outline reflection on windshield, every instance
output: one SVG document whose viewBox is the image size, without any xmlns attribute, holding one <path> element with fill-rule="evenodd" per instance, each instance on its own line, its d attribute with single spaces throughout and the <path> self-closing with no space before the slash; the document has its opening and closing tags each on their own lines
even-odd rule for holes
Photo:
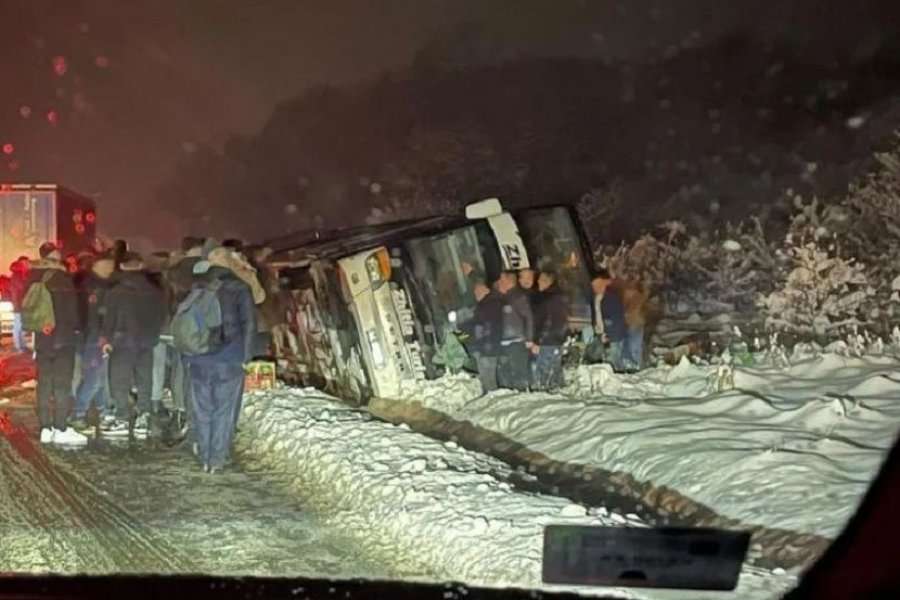
<svg viewBox="0 0 900 600">
<path fill-rule="evenodd" d="M 533 209 L 523 211 L 516 216 L 520 231 L 529 253 L 532 267 L 536 269 L 548 268 L 558 273 L 559 285 L 570 300 L 570 325 L 578 327 L 590 324 L 592 299 L 590 288 L 590 275 L 577 230 L 566 208 L 557 207 L 548 209 Z"/>
<path fill-rule="evenodd" d="M 469 226 L 449 233 L 411 241 L 408 245 L 413 262 L 416 279 L 426 288 L 428 301 L 440 336 L 450 324 L 449 313 L 455 312 L 458 323 L 471 319 L 476 302 L 473 291 L 474 280 L 485 273 L 485 263 L 478 244 L 474 226 Z"/>
</svg>

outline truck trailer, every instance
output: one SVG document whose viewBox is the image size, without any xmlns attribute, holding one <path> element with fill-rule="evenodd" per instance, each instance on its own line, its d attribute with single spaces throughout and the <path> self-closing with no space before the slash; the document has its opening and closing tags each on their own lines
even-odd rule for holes
<svg viewBox="0 0 900 600">
<path fill-rule="evenodd" d="M 56 243 L 61 249 L 64 256 L 72 256 L 89 249 L 96 239 L 96 206 L 92 199 L 55 184 L 6 184 L 0 184 L 0 269 L 6 272 L 11 264 L 21 256 L 36 258 L 39 246 L 48 241 Z M 5 334 L 9 331 L 12 315 L 12 306 L 5 297 L 0 305 L 0 323 Z"/>
</svg>

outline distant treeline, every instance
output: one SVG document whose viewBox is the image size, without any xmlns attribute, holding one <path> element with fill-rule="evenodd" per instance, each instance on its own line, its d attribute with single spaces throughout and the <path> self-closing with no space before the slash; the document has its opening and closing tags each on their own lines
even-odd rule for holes
<svg viewBox="0 0 900 600">
<path fill-rule="evenodd" d="M 582 59 L 527 59 L 463 68 L 423 57 L 406 70 L 352 88 L 319 87 L 278 106 L 258 135 L 228 139 L 222 151 L 200 146 L 183 161 L 171 179 L 158 192 L 164 209 L 173 212 L 193 231 L 222 231 L 256 239 L 314 226 L 338 226 L 361 223 L 374 207 L 390 207 L 400 216 L 450 210 L 468 201 L 496 195 L 512 206 L 577 201 L 590 192 L 593 199 L 610 197 L 600 192 L 615 187 L 616 206 L 599 222 L 591 222 L 592 234 L 610 241 L 626 239 L 666 219 L 681 218 L 702 226 L 782 209 L 778 201 L 787 187 L 805 195 L 841 193 L 850 178 L 868 167 L 873 148 L 887 141 L 900 123 L 900 52 L 882 52 L 855 64 L 820 66 L 795 61 L 784 48 L 761 49 L 738 37 L 675 53 L 668 59 L 648 64 L 622 64 Z"/>
</svg>

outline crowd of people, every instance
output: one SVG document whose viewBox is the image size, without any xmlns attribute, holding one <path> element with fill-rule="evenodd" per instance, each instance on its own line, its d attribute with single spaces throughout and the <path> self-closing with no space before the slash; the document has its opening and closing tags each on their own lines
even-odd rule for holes
<svg viewBox="0 0 900 600">
<path fill-rule="evenodd" d="M 266 342 L 261 341 L 257 315 L 266 296 L 258 271 L 252 263 L 255 252 L 246 251 L 238 240 L 217 241 L 186 237 L 180 252 L 158 253 L 145 257 L 129 250 L 123 242 L 66 260 L 53 242 L 41 245 L 36 261 L 23 256 L 12 264 L 7 291 L 14 310 L 13 343 L 17 351 L 26 351 L 24 331 L 34 332 L 33 349 L 37 365 L 37 405 L 42 444 L 86 445 L 88 433 L 99 431 L 104 435 L 158 435 L 176 422 L 180 440 L 189 442 L 205 471 L 219 472 L 229 460 L 230 447 L 236 429 L 244 383 L 244 366 L 255 356 L 265 353 Z M 167 392 L 171 398 L 171 411 L 162 402 Z M 88 423 L 89 413 L 97 417 Z"/>
<path fill-rule="evenodd" d="M 473 318 L 460 327 L 469 337 L 468 347 L 474 358 L 484 392 L 488 393 L 499 388 L 548 391 L 564 387 L 563 347 L 570 334 L 570 296 L 560 287 L 558 273 L 552 269 L 503 271 L 496 281 L 490 282 L 477 276 L 472 288 L 477 302 Z M 633 372 L 642 368 L 647 292 L 638 284 L 614 279 L 605 269 L 600 269 L 592 279 L 594 326 L 585 333 L 587 347 L 585 358 L 587 362 L 608 362 L 616 372 Z"/>
</svg>

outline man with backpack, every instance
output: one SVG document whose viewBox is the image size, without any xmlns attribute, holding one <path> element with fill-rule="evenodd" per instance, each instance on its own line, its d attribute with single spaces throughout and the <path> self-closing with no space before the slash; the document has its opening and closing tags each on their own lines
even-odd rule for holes
<svg viewBox="0 0 900 600">
<path fill-rule="evenodd" d="M 167 306 L 170 317 L 174 315 L 180 303 L 184 301 L 191 292 L 195 278 L 193 271 L 194 266 L 203 259 L 205 239 L 189 236 L 182 239 L 180 258 L 174 258 L 163 273 L 163 281 L 167 297 Z M 172 359 L 172 383 L 171 387 L 176 414 L 176 423 L 180 425 L 180 442 L 193 437 L 191 432 L 193 419 L 191 398 L 189 366 L 177 346 L 173 346 Z"/>
<path fill-rule="evenodd" d="M 60 251 L 53 243 L 48 242 L 41 245 L 39 250 L 40 260 L 32 263 L 21 307 L 23 327 L 35 333 L 35 349 L 38 375 L 37 384 L 37 403 L 41 432 L 40 437 L 41 443 L 53 443 L 63 445 L 83 445 L 87 443 L 87 437 L 66 426 L 71 405 L 71 389 L 74 372 L 75 353 L 80 336 L 78 302 L 75 288 L 70 275 L 66 271 Z"/>
<path fill-rule="evenodd" d="M 126 252 L 121 255 L 120 272 L 115 275 L 115 282 L 107 295 L 106 314 L 102 324 L 103 352 L 109 356 L 110 386 L 111 395 L 115 405 L 115 420 L 108 425 L 104 432 L 110 435 L 128 434 L 132 413 L 134 418 L 133 432 L 137 436 L 146 436 L 150 426 L 153 362 L 153 351 L 158 342 L 165 317 L 165 304 L 162 289 L 153 283 L 144 270 L 144 263 L 141 256 L 132 252 Z M 137 389 L 136 411 L 132 412 L 129 401 L 132 386 Z"/>
<path fill-rule="evenodd" d="M 244 365 L 252 359 L 254 339 L 256 333 L 255 310 L 252 292 L 249 286 L 219 261 L 201 260 L 193 268 L 197 279 L 189 296 L 180 304 L 172 321 L 172 331 L 176 346 L 185 357 L 189 365 L 196 442 L 194 448 L 206 472 L 215 473 L 221 470 L 228 460 L 244 385 Z M 208 254 L 214 258 L 222 254 L 213 250 Z"/>
</svg>

